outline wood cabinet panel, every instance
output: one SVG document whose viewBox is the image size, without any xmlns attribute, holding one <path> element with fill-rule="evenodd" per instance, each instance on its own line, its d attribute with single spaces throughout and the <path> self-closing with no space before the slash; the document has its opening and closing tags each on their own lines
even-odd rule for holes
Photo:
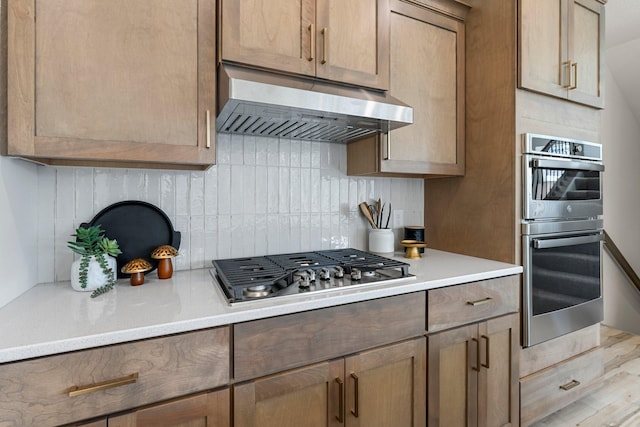
<svg viewBox="0 0 640 427">
<path fill-rule="evenodd" d="M 228 388 L 218 391 L 207 393 L 163 403 L 138 410 L 134 412 L 108 418 L 108 427 L 154 427 L 158 426 L 169 427 L 230 427 L 230 394 Z"/>
<path fill-rule="evenodd" d="M 178 335 L 87 350 L 2 365 L 0 367 L 0 412 L 8 425 L 57 425 L 107 414 L 227 384 L 229 380 L 229 328 L 223 327 Z M 81 393 L 84 388 L 123 378 L 132 380 L 119 386 Z M 75 397 L 68 394 L 74 391 L 81 391 Z"/>
<path fill-rule="evenodd" d="M 604 380 L 603 350 L 599 347 L 521 379 L 520 383 L 521 395 L 521 425 L 526 426 L 568 405 L 587 393 L 601 386 Z"/>
<path fill-rule="evenodd" d="M 337 2 L 321 0 L 224 0 L 220 2 L 221 30 L 221 59 L 281 71 L 300 74 L 361 86 L 387 90 L 389 84 L 388 0 L 354 0 L 347 2 Z"/>
<path fill-rule="evenodd" d="M 519 86 L 524 88 L 599 108 L 603 108 L 603 86 L 604 6 L 595 0 L 519 0 Z"/>
<path fill-rule="evenodd" d="M 107 3 L 94 0 L 13 0 L 9 2 L 8 65 L 8 154 L 52 164 L 94 164 L 100 162 L 115 166 L 130 166 L 138 164 L 174 166 L 181 168 L 205 168 L 215 162 L 215 150 L 211 145 L 213 136 L 207 126 L 206 111 L 215 114 L 215 0 L 116 1 Z"/>
<path fill-rule="evenodd" d="M 448 17 L 428 8 L 397 0 L 392 0 L 390 19 L 390 94 L 414 108 L 414 124 L 394 130 L 386 135 L 361 140 L 348 144 L 348 174 L 353 175 L 464 175 L 465 108 L 464 61 L 465 42 L 464 25 L 461 20 Z"/>
<path fill-rule="evenodd" d="M 428 339 L 428 426 L 501 426 L 518 425 L 519 419 L 518 378 L 519 322 L 519 314 L 512 314 L 430 335 Z"/>
<path fill-rule="evenodd" d="M 423 335 L 426 306 L 425 292 L 414 293 L 373 300 L 242 323 L 234 325 L 234 378 L 238 381 L 245 380 L 296 367 L 322 361 L 371 348 Z"/>
<path fill-rule="evenodd" d="M 434 332 L 478 321 L 508 313 L 518 312 L 520 302 L 520 275 L 514 275 L 484 281 L 430 290 L 428 292 L 427 327 L 428 332 Z"/>
</svg>

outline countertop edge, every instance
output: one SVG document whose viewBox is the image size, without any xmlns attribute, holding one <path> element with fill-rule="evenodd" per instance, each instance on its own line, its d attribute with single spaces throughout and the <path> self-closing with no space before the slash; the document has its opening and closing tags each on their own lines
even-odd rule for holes
<svg viewBox="0 0 640 427">
<path fill-rule="evenodd" d="M 162 322 L 147 325 L 89 334 L 65 338 L 0 348 L 0 363 L 10 363 L 40 357 L 152 338 L 227 325 L 277 316 L 403 294 L 519 274 L 523 271 L 521 266 L 486 260 L 500 267 L 462 274 L 446 276 L 425 280 L 417 278 L 413 280 L 400 279 L 396 282 L 382 286 L 372 286 L 358 290 L 349 290 L 337 293 L 328 293 L 305 299 L 293 299 L 282 304 L 257 303 L 242 304 L 235 307 L 229 307 L 221 313 L 213 313 L 182 320 Z"/>
</svg>

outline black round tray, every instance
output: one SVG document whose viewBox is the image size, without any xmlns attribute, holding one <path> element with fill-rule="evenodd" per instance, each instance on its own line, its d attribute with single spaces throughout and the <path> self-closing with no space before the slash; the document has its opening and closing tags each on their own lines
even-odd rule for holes
<svg viewBox="0 0 640 427">
<path fill-rule="evenodd" d="M 105 231 L 105 236 L 110 239 L 116 239 L 122 252 L 117 258 L 118 277 L 125 277 L 120 270 L 126 263 L 135 258 L 143 258 L 149 261 L 153 267 L 152 272 L 157 266 L 158 261 L 151 258 L 150 253 L 158 246 L 168 244 L 179 250 L 181 238 L 181 233 L 174 230 L 171 222 L 167 215 L 159 208 L 152 204 L 141 201 L 123 201 L 108 206 L 101 211 L 88 223 L 81 223 L 82 228 L 98 225 Z"/>
</svg>

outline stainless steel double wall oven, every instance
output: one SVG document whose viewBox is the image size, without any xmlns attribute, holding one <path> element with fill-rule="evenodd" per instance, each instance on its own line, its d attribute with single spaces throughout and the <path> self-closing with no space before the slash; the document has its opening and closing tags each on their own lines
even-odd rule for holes
<svg viewBox="0 0 640 427">
<path fill-rule="evenodd" d="M 525 134 L 523 156 L 523 196 L 522 253 L 524 270 L 522 312 L 523 329 L 522 334 L 523 346 L 527 347 L 600 322 L 603 318 L 601 259 L 603 234 L 603 220 L 602 177 L 604 169 L 602 161 L 602 148 L 600 144 L 559 137 L 531 134 Z"/>
</svg>

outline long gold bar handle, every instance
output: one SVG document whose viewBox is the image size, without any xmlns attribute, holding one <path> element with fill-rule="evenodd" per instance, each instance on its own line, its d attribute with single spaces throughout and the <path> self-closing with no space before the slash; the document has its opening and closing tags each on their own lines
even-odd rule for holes
<svg viewBox="0 0 640 427">
<path fill-rule="evenodd" d="M 338 398 L 339 400 L 339 404 L 338 415 L 336 415 L 336 420 L 337 418 L 338 422 L 343 423 L 344 421 L 343 415 L 344 413 L 344 383 L 340 378 L 336 378 L 335 380 L 338 385 L 339 394 Z"/>
<path fill-rule="evenodd" d="M 210 150 L 211 144 L 211 125 L 210 110 L 206 110 L 206 148 Z"/>
<path fill-rule="evenodd" d="M 389 131 L 385 134 L 386 138 L 386 155 L 384 158 L 384 160 L 391 160 L 391 144 L 390 131 Z"/>
<path fill-rule="evenodd" d="M 571 83 L 571 72 L 572 62 L 570 61 L 566 61 L 562 64 L 564 68 L 566 65 L 566 80 L 563 78 L 563 81 L 565 81 L 568 83 L 562 85 L 562 87 L 568 89 L 572 86 Z M 564 73 L 563 76 L 564 77 Z"/>
<path fill-rule="evenodd" d="M 487 297 L 487 298 L 481 300 L 471 301 L 467 301 L 466 304 L 469 305 L 473 306 L 477 306 L 481 305 L 486 304 L 492 301 L 492 299 L 491 297 Z"/>
<path fill-rule="evenodd" d="M 308 61 L 313 61 L 315 57 L 315 28 L 313 23 L 311 24 L 310 24 L 308 28 L 310 35 L 310 49 L 309 54 Z"/>
<path fill-rule="evenodd" d="M 489 369 L 490 367 L 490 339 L 489 337 L 485 335 L 481 335 L 481 339 L 484 339 L 486 342 L 485 352 L 486 364 L 482 364 L 481 366 L 486 368 Z"/>
<path fill-rule="evenodd" d="M 574 83 L 569 88 L 569 90 L 574 90 L 578 88 L 578 64 L 579 63 L 575 62 L 571 64 L 571 68 L 573 69 L 573 77 Z"/>
<path fill-rule="evenodd" d="M 354 380 L 354 409 L 351 410 L 351 412 L 357 419 L 359 416 L 359 380 L 358 376 L 354 373 L 351 373 L 351 376 Z"/>
<path fill-rule="evenodd" d="M 105 390 L 137 382 L 139 374 L 136 372 L 132 374 L 125 377 L 109 380 L 84 386 L 74 386 L 69 389 L 68 394 L 69 397 L 73 397 Z"/>
<path fill-rule="evenodd" d="M 328 28 L 324 27 L 321 32 L 321 33 L 323 37 L 323 50 L 321 64 L 325 64 L 327 61 L 327 38 Z"/>
<path fill-rule="evenodd" d="M 476 366 L 472 366 L 472 370 L 479 372 L 480 372 L 480 347 L 479 340 L 475 338 L 471 338 L 472 341 L 476 343 Z"/>
<path fill-rule="evenodd" d="M 576 380 L 572 380 L 572 381 L 564 385 L 561 385 L 559 388 L 565 391 L 567 391 L 581 384 L 580 382 Z"/>
</svg>

